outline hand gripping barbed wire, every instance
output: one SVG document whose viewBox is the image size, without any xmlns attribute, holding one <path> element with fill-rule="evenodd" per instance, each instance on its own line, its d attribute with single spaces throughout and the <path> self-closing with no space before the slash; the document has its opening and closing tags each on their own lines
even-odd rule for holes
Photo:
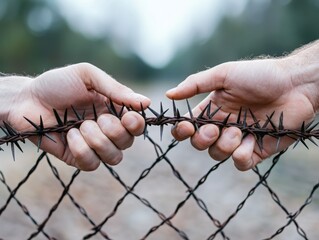
<svg viewBox="0 0 319 240">
<path fill-rule="evenodd" d="M 163 130 L 164 126 L 169 124 L 174 125 L 180 122 L 185 121 L 192 123 L 196 130 L 200 127 L 207 124 L 213 124 L 217 126 L 221 129 L 231 127 L 236 127 L 240 129 L 245 137 L 251 133 L 255 138 L 259 148 L 263 151 L 263 137 L 270 136 L 277 139 L 277 150 L 280 143 L 281 138 L 285 136 L 291 138 L 296 141 L 294 147 L 301 142 L 307 148 L 306 140 L 310 141 L 318 147 L 317 143 L 312 138 L 319 139 L 319 130 L 315 128 L 318 126 L 319 122 L 302 123 L 299 129 L 286 129 L 283 124 L 283 115 L 282 111 L 278 119 L 279 125 L 274 124 L 274 112 L 268 116 L 266 114 L 266 120 L 262 125 L 251 110 L 240 108 L 238 112 L 238 116 L 236 122 L 229 122 L 230 112 L 222 121 L 214 119 L 214 116 L 220 111 L 222 107 L 218 107 L 214 109 L 211 108 L 211 102 L 209 102 L 199 115 L 195 117 L 192 112 L 191 107 L 188 100 L 186 100 L 189 116 L 190 117 L 182 116 L 173 99 L 173 108 L 173 116 L 165 116 L 169 109 L 164 110 L 161 102 L 160 107 L 160 111 L 158 112 L 148 106 L 148 110 L 155 116 L 151 117 L 146 116 L 146 112 L 141 104 L 141 111 L 137 111 L 130 106 L 122 106 L 120 110 L 117 110 L 112 100 L 105 104 L 107 112 L 121 119 L 125 110 L 138 112 L 144 118 L 145 122 L 144 134 L 147 134 L 147 126 L 160 126 L 160 135 L 162 140 Z M 13 159 L 15 159 L 15 146 L 22 152 L 24 152 L 18 142 L 25 143 L 25 139 L 35 136 L 38 136 L 37 146 L 39 151 L 43 137 L 45 137 L 55 142 L 54 138 L 50 136 L 50 133 L 65 133 L 72 128 L 79 128 L 82 123 L 87 120 L 85 112 L 81 113 L 72 106 L 71 106 L 75 119 L 69 120 L 69 112 L 65 109 L 63 119 L 59 115 L 56 109 L 52 109 L 57 122 L 56 126 L 44 127 L 42 116 L 40 114 L 40 123 L 38 124 L 25 117 L 25 119 L 35 130 L 20 132 L 14 129 L 6 120 L 0 128 L 4 134 L 0 139 L 0 146 L 3 144 L 11 145 Z M 93 103 L 92 107 L 94 118 L 89 120 L 97 121 L 98 115 L 95 107 Z M 248 113 L 253 120 L 253 123 L 247 124 Z"/>
</svg>

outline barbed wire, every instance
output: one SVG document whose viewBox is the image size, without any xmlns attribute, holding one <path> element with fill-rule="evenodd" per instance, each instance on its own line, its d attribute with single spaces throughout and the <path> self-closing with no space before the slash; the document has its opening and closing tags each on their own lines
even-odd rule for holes
<svg viewBox="0 0 319 240">
<path fill-rule="evenodd" d="M 275 156 L 270 167 L 262 174 L 257 166 L 252 170 L 258 177 L 257 183 L 253 186 L 231 214 L 223 221 L 214 216 L 209 209 L 207 203 L 196 194 L 199 188 L 204 185 L 209 176 L 229 159 L 226 159 L 213 165 L 196 183 L 193 188 L 184 178 L 167 156 L 170 151 L 178 145 L 177 140 L 172 141 L 165 150 L 150 137 L 147 127 L 152 126 L 160 126 L 161 139 L 163 132 L 163 127 L 169 124 L 174 125 L 183 121 L 187 121 L 193 124 L 196 129 L 206 124 L 216 124 L 219 128 L 238 127 L 243 133 L 243 137 L 251 133 L 255 138 L 259 147 L 263 150 L 263 137 L 268 136 L 276 138 L 278 147 L 281 137 L 289 137 L 296 140 L 296 144 L 301 143 L 308 148 L 305 141 L 308 140 L 317 145 L 312 138 L 319 139 L 319 132 L 316 128 L 319 123 L 302 123 L 299 129 L 284 129 L 282 112 L 276 122 L 274 118 L 274 113 L 266 117 L 266 121 L 261 125 L 259 120 L 255 116 L 252 111 L 239 109 L 237 122 L 229 122 L 230 114 L 221 121 L 213 119 L 221 108 L 211 109 L 210 102 L 199 115 L 194 118 L 188 100 L 187 105 L 189 117 L 183 116 L 182 117 L 173 100 L 173 116 L 166 116 L 168 109 L 164 111 L 161 103 L 159 112 L 151 108 L 147 109 L 155 116 L 147 117 L 145 110 L 137 111 L 130 107 L 123 106 L 120 110 L 110 101 L 106 106 L 106 111 L 121 119 L 125 110 L 136 111 L 144 118 L 146 126 L 144 132 L 144 136 L 153 146 L 157 157 L 150 165 L 141 172 L 131 186 L 127 185 L 114 168 L 104 163 L 104 166 L 112 176 L 125 190 L 124 194 L 119 198 L 110 212 L 106 214 L 104 219 L 97 224 L 85 209 L 70 192 L 70 188 L 80 173 L 79 169 L 74 171 L 69 182 L 65 183 L 61 178 L 58 171 L 46 153 L 42 152 L 33 166 L 15 188 L 10 187 L 7 182 L 4 173 L 0 170 L 0 181 L 10 193 L 5 203 L 0 209 L 0 218 L 12 201 L 16 202 L 23 212 L 34 225 L 37 230 L 29 235 L 28 239 L 34 239 L 40 234 L 49 239 L 54 239 L 46 229 L 49 221 L 60 205 L 64 198 L 68 197 L 81 214 L 92 227 L 90 232 L 83 236 L 83 239 L 90 239 L 98 234 L 105 239 L 114 239 L 102 229 L 117 213 L 119 208 L 126 200 L 131 195 L 153 212 L 159 218 L 160 222 L 147 230 L 140 239 L 147 239 L 160 228 L 165 225 L 174 230 L 181 239 L 191 239 L 185 232 L 172 221 L 178 213 L 186 204 L 191 197 L 217 229 L 209 235 L 206 239 L 215 239 L 218 235 L 223 239 L 231 239 L 224 230 L 247 204 L 249 200 L 260 186 L 265 187 L 272 199 L 288 218 L 287 222 L 266 239 L 273 239 L 284 231 L 291 223 L 295 226 L 297 234 L 304 239 L 308 239 L 306 232 L 297 221 L 298 216 L 311 202 L 315 193 L 319 187 L 319 182 L 315 184 L 303 204 L 293 213 L 284 206 L 278 195 L 270 186 L 267 179 L 274 168 L 286 150 L 282 151 Z M 45 158 L 53 174 L 63 189 L 57 201 L 50 209 L 46 217 L 41 221 L 36 220 L 25 205 L 15 195 L 37 169 L 39 164 Z M 150 173 L 161 162 L 165 162 L 170 168 L 174 177 L 180 182 L 187 192 L 186 196 L 176 204 L 176 208 L 169 214 L 165 214 L 154 206 L 149 200 L 135 192 L 136 187 L 148 177 Z M 26 118 L 25 119 L 34 129 L 33 131 L 19 132 L 6 122 L 0 127 L 4 134 L 0 139 L 0 144 L 10 144 L 13 157 L 15 159 L 15 148 L 22 149 L 19 143 L 32 136 L 38 136 L 38 150 L 44 137 L 54 141 L 50 133 L 65 133 L 72 128 L 78 128 L 87 119 L 84 113 L 80 113 L 71 106 L 75 118 L 69 120 L 69 114 L 66 109 L 63 117 L 58 116 L 57 111 L 53 109 L 57 124 L 51 127 L 45 127 L 41 115 L 38 124 Z M 93 118 L 96 122 L 98 117 L 94 106 L 92 106 Z M 254 121 L 248 123 L 248 117 Z"/>
<path fill-rule="evenodd" d="M 273 121 L 274 111 L 270 116 L 266 115 L 266 120 L 262 126 L 259 121 L 250 109 L 244 109 L 240 108 L 236 122 L 229 122 L 230 113 L 222 121 L 214 120 L 214 116 L 221 110 L 221 106 L 215 109 L 211 109 L 211 103 L 208 103 L 201 113 L 198 116 L 194 117 L 188 100 L 186 100 L 188 111 L 190 117 L 181 116 L 180 112 L 176 106 L 175 101 L 173 101 L 173 110 L 174 116 L 164 116 L 169 109 L 163 110 L 163 106 L 161 102 L 159 113 L 148 106 L 148 108 L 155 117 L 147 117 L 144 109 L 139 112 L 130 107 L 124 106 L 118 111 L 112 101 L 105 103 L 107 112 L 121 119 L 124 109 L 137 112 L 145 119 L 145 124 L 144 135 L 147 131 L 147 126 L 160 126 L 161 139 L 163 132 L 163 127 L 168 124 L 175 125 L 180 122 L 185 121 L 192 123 L 196 129 L 207 124 L 214 124 L 220 128 L 237 127 L 242 131 L 244 137 L 251 133 L 254 136 L 258 145 L 261 150 L 263 149 L 263 137 L 270 136 L 277 139 L 277 149 L 282 137 L 289 137 L 296 141 L 294 147 L 301 142 L 304 146 L 308 148 L 305 140 L 309 140 L 316 145 L 318 144 L 312 138 L 319 139 L 319 130 L 315 128 L 318 126 L 319 122 L 302 123 L 299 129 L 285 129 L 283 123 L 283 113 L 281 112 L 277 124 Z M 14 146 L 23 151 L 18 142 L 25 142 L 25 139 L 36 136 L 38 137 L 38 150 L 40 147 L 43 136 L 55 142 L 54 138 L 50 136 L 50 133 L 64 133 L 68 131 L 72 128 L 78 128 L 86 120 L 85 112 L 80 114 L 72 105 L 71 108 L 77 119 L 68 120 L 68 112 L 66 109 L 62 120 L 58 113 L 55 109 L 52 110 L 57 122 L 55 126 L 49 127 L 45 127 L 41 115 L 38 124 L 25 117 L 25 120 L 35 129 L 32 131 L 19 132 L 10 125 L 5 120 L 0 128 L 5 136 L 0 138 L 0 146 L 3 144 L 11 144 L 11 149 L 13 157 L 15 157 Z M 95 107 L 93 104 L 92 109 L 94 116 L 92 120 L 97 121 L 98 115 Z M 254 121 L 251 123 L 247 123 L 248 113 Z"/>
</svg>

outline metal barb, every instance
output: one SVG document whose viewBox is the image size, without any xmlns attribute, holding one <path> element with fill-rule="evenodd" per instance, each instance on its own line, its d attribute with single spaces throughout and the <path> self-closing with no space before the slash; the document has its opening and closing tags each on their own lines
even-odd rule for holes
<svg viewBox="0 0 319 240">
<path fill-rule="evenodd" d="M 237 119 L 236 123 L 239 124 L 241 124 L 241 120 L 240 122 L 241 117 L 242 107 L 240 107 Z"/>
<path fill-rule="evenodd" d="M 57 122 L 58 126 L 63 126 L 63 123 L 56 109 L 53 109 L 53 112 Z"/>
<path fill-rule="evenodd" d="M 75 108 L 71 105 L 71 107 L 73 111 L 76 116 L 77 120 L 83 120 L 80 115 Z"/>
<path fill-rule="evenodd" d="M 172 100 L 173 108 L 173 114 L 175 118 L 177 115 L 177 110 L 176 105 L 174 100 Z"/>
<path fill-rule="evenodd" d="M 223 121 L 223 122 L 224 127 L 227 123 L 231 114 L 230 112 L 225 118 Z"/>
<path fill-rule="evenodd" d="M 306 129 L 305 126 L 305 121 L 302 122 L 304 123 L 302 123 L 300 131 L 303 133 L 304 133 Z"/>
<path fill-rule="evenodd" d="M 5 121 L 3 121 L 4 125 L 5 129 L 6 128 L 8 135 L 13 136 L 18 135 L 17 131 L 12 127 L 11 128 L 10 124 Z"/>
<path fill-rule="evenodd" d="M 256 140 L 256 142 L 261 153 L 263 150 L 263 137 L 259 135 L 254 135 Z"/>
<path fill-rule="evenodd" d="M 125 105 L 123 104 L 118 114 L 120 119 L 121 118 L 122 118 L 125 107 Z"/>
<path fill-rule="evenodd" d="M 210 100 L 208 104 L 208 106 L 206 116 L 209 118 L 211 111 L 211 107 L 212 101 Z"/>
<path fill-rule="evenodd" d="M 284 129 L 283 120 L 283 112 L 281 112 L 279 119 L 279 128 L 278 126 L 279 130 L 283 130 Z"/>
<path fill-rule="evenodd" d="M 267 120 L 265 122 L 262 127 L 263 129 L 267 128 L 267 127 L 270 122 L 270 121 L 272 118 L 275 112 L 276 111 L 273 111 L 270 116 L 266 115 Z"/>
<path fill-rule="evenodd" d="M 84 110 L 82 114 L 81 118 L 83 121 L 86 117 L 86 110 Z"/>
<path fill-rule="evenodd" d="M 111 98 L 110 101 L 110 107 L 112 111 L 112 114 L 118 118 L 119 118 L 119 116 L 116 109 L 114 104 Z"/>
<path fill-rule="evenodd" d="M 44 127 L 43 120 L 41 114 L 40 116 L 40 122 L 39 129 L 41 132 L 42 134 Z"/>
<path fill-rule="evenodd" d="M 306 127 L 306 130 L 308 133 L 315 129 L 319 124 L 319 122 L 315 123 L 314 125 L 313 122 L 315 121 L 310 122 Z"/>
<path fill-rule="evenodd" d="M 14 162 L 15 160 L 15 153 L 14 144 L 12 141 L 10 145 L 11 145 L 11 151 L 13 159 Z"/>
<path fill-rule="evenodd" d="M 248 127 L 247 126 L 247 109 L 245 109 L 244 112 L 243 127 L 244 128 Z"/>
<path fill-rule="evenodd" d="M 94 103 L 92 106 L 94 118 L 94 121 L 97 121 L 98 118 L 95 105 Z"/>
<path fill-rule="evenodd" d="M 41 144 L 42 144 L 42 141 L 43 135 L 39 135 L 38 137 L 37 146 L 37 152 L 39 152 Z"/>
<path fill-rule="evenodd" d="M 281 141 L 281 137 L 278 137 L 277 139 L 276 148 L 276 152 L 280 151 L 279 150 L 280 143 Z"/>
<path fill-rule="evenodd" d="M 256 116 L 254 114 L 251 110 L 250 108 L 248 109 L 252 118 L 255 123 L 256 124 L 254 124 L 256 128 L 261 128 L 260 123 L 259 125 L 259 120 L 257 120 Z"/>
<path fill-rule="evenodd" d="M 146 116 L 144 108 L 142 103 L 140 101 L 141 113 L 141 114 L 145 121 L 146 117 Z"/>
<path fill-rule="evenodd" d="M 150 107 L 147 108 L 157 117 L 161 114 L 158 113 Z"/>
<path fill-rule="evenodd" d="M 68 121 L 68 109 L 66 108 L 64 112 L 64 125 L 66 125 Z"/>
<path fill-rule="evenodd" d="M 211 119 L 219 112 L 222 107 L 221 106 L 217 108 L 209 115 L 209 119 Z"/>
<path fill-rule="evenodd" d="M 197 117 L 199 119 L 203 119 L 204 114 L 207 113 L 207 109 L 209 108 L 210 104 L 210 103 L 206 105 L 206 106 Z"/>
<path fill-rule="evenodd" d="M 38 132 L 39 130 L 39 126 L 32 121 L 26 117 L 23 118 L 26 119 Z"/>
<path fill-rule="evenodd" d="M 176 117 L 178 118 L 182 117 L 181 116 L 178 108 L 176 112 Z"/>
<path fill-rule="evenodd" d="M 190 105 L 188 99 L 186 99 L 187 106 L 190 117 L 192 120 L 194 118 Z"/>
<path fill-rule="evenodd" d="M 277 128 L 271 119 L 271 116 L 270 118 L 267 114 L 266 116 L 268 121 L 271 125 L 274 131 L 275 130 L 277 133 L 278 131 L 278 129 Z"/>
</svg>

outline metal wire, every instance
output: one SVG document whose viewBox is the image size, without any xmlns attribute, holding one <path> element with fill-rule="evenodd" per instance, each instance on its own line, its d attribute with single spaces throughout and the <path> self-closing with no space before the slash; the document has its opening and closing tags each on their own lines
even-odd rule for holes
<svg viewBox="0 0 319 240">
<path fill-rule="evenodd" d="M 9 194 L 4 204 L 0 209 L 0 219 L 13 201 L 14 201 L 34 226 L 34 231 L 25 239 L 35 239 L 39 234 L 48 239 L 56 239 L 47 229 L 51 219 L 65 198 L 69 198 L 72 204 L 92 227 L 90 231 L 82 239 L 93 239 L 97 234 L 104 239 L 113 239 L 104 227 L 118 214 L 119 209 L 129 196 L 134 197 L 146 208 L 153 212 L 158 217 L 159 223 L 148 229 L 145 229 L 145 234 L 139 239 L 147 239 L 165 225 L 174 231 L 180 239 L 191 239 L 189 235 L 173 221 L 177 214 L 186 207 L 186 203 L 193 199 L 198 207 L 212 224 L 212 232 L 206 239 L 214 239 L 218 236 L 222 239 L 230 239 L 227 233 L 227 227 L 238 215 L 240 211 L 248 205 L 249 200 L 259 188 L 264 187 L 269 194 L 272 200 L 287 217 L 287 221 L 266 239 L 273 239 L 279 235 L 290 225 L 296 227 L 296 233 L 303 239 L 309 239 L 306 232 L 297 221 L 298 217 L 311 202 L 319 186 L 319 182 L 314 185 L 305 201 L 294 213 L 290 212 L 280 199 L 278 195 L 271 187 L 267 180 L 279 161 L 285 150 L 277 154 L 273 159 L 272 165 L 263 173 L 256 166 L 253 171 L 259 179 L 255 185 L 248 191 L 246 195 L 238 204 L 234 211 L 223 221 L 218 218 L 208 206 L 207 201 L 199 197 L 198 191 L 206 182 L 209 176 L 213 175 L 228 159 L 215 164 L 195 183 L 189 183 L 168 157 L 169 152 L 179 144 L 175 139 L 164 149 L 152 139 L 146 128 L 143 135 L 153 147 L 157 158 L 146 168 L 139 175 L 132 185 L 128 185 L 114 168 L 106 164 L 102 164 L 115 180 L 123 187 L 124 193 L 116 202 L 110 212 L 106 213 L 104 219 L 98 222 L 90 216 L 90 212 L 81 205 L 75 196 L 70 193 L 70 189 L 80 174 L 80 170 L 75 170 L 68 182 L 63 181 L 58 170 L 45 152 L 41 153 L 34 165 L 15 187 L 11 187 L 6 180 L 4 173 L 0 170 L 0 181 L 5 187 Z M 246 120 L 248 111 L 244 112 L 244 117 L 236 122 L 228 122 L 228 116 L 222 122 L 212 119 L 219 109 L 211 111 L 209 104 L 200 116 L 195 118 L 190 113 L 190 117 L 180 116 L 179 112 L 173 102 L 174 117 L 166 117 L 162 107 L 160 112 L 149 109 L 156 117 L 147 117 L 144 111 L 139 112 L 144 118 L 147 126 L 157 125 L 161 127 L 161 135 L 163 130 L 162 126 L 169 124 L 175 124 L 182 121 L 189 121 L 197 128 L 205 124 L 212 123 L 222 128 L 233 126 L 240 128 L 244 134 L 253 134 L 262 149 L 263 145 L 262 140 L 264 136 L 271 136 L 278 139 L 284 136 L 290 137 L 306 146 L 305 139 L 315 143 L 312 138 L 318 139 L 319 131 L 315 129 L 317 124 L 304 124 L 297 130 L 290 130 L 283 127 L 282 113 L 276 126 L 271 115 L 263 126 L 260 126 L 257 120 L 249 125 Z M 39 163 L 45 160 L 53 174 L 63 189 L 56 203 L 49 209 L 46 217 L 41 221 L 37 220 L 17 196 L 21 188 L 38 169 Z M 162 162 L 168 165 L 173 175 L 187 191 L 186 195 L 169 214 L 165 214 L 147 199 L 135 191 L 140 184 L 148 179 L 151 172 Z M 34 131 L 22 132 L 17 131 L 6 122 L 1 128 L 5 136 L 0 139 L 0 145 L 5 143 L 11 145 L 12 156 L 15 156 L 15 148 L 21 148 L 18 141 L 22 141 L 31 136 L 38 136 L 40 147 L 43 136 L 51 139 L 49 134 L 54 132 L 61 133 L 75 127 L 79 127 L 86 119 L 84 114 L 80 114 L 72 107 L 77 119 L 69 120 L 67 115 L 64 116 L 65 122 L 53 110 L 57 120 L 57 126 L 45 128 L 41 118 L 39 126 L 27 119 L 27 121 L 34 127 Z M 121 119 L 123 108 L 118 112 L 111 101 L 107 106 L 107 111 Z M 256 119 L 251 111 L 251 118 Z M 129 112 L 135 110 L 128 107 Z M 98 116 L 94 115 L 95 121 Z"/>
</svg>

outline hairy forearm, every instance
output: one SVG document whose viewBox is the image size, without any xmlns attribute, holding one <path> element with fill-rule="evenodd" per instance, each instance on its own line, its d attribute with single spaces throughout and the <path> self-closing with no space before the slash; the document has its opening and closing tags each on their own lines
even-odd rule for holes
<svg viewBox="0 0 319 240">
<path fill-rule="evenodd" d="M 319 112 L 319 41 L 315 41 L 295 50 L 286 58 L 288 63 L 292 84 L 297 87 L 299 87 L 304 91 L 305 95 L 309 98 L 313 105 L 316 112 Z"/>
<path fill-rule="evenodd" d="M 19 105 L 19 96 L 21 96 L 21 92 L 24 87 L 26 83 L 26 82 L 31 79 L 27 77 L 15 76 L 0 76 L 0 125 L 2 125 L 3 121 L 7 121 L 10 110 L 14 108 L 18 103 Z"/>
</svg>

